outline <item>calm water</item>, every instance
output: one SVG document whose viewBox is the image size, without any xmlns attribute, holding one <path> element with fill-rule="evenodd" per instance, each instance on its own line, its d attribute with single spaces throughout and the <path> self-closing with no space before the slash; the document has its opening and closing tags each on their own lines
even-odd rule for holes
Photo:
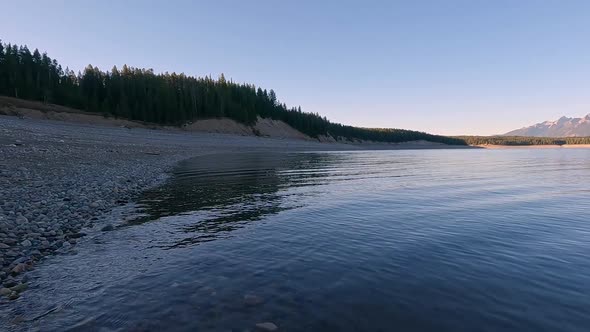
<svg viewBox="0 0 590 332">
<path fill-rule="evenodd" d="M 122 222 L 115 232 L 91 234 L 79 247 L 76 255 L 55 257 L 32 272 L 31 289 L 8 311 L 13 321 L 2 326 L 16 330 L 79 331 L 253 331 L 257 322 L 273 321 L 281 331 L 586 331 L 590 330 L 590 150 L 580 149 L 464 150 L 209 155 L 183 163 L 169 183 L 146 194 L 141 203 L 145 215 Z M 264 299 L 262 304 L 246 306 L 243 297 L 249 293 Z"/>
</svg>

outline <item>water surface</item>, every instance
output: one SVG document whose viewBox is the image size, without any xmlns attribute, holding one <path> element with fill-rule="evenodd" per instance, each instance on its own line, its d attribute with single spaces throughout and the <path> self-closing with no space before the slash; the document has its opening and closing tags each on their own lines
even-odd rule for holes
<svg viewBox="0 0 590 332">
<path fill-rule="evenodd" d="M 9 311 L 18 323 L 4 325 L 16 330 L 39 329 L 46 331 L 253 331 L 257 322 L 274 322 L 283 331 L 587 331 L 590 326 L 590 228 L 588 222 L 590 203 L 590 149 L 532 149 L 528 150 L 441 150 L 262 154 L 252 153 L 207 155 L 181 163 L 169 183 L 146 193 L 139 204 L 145 214 L 125 221 L 113 232 L 95 234 L 78 246 L 76 255 L 54 257 L 32 272 L 31 289 Z M 244 295 L 254 295 L 263 302 L 253 306 L 244 304 Z"/>
</svg>

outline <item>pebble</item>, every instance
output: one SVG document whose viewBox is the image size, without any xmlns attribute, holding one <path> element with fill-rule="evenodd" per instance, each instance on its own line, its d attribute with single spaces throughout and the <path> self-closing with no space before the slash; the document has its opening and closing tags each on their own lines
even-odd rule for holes
<svg viewBox="0 0 590 332">
<path fill-rule="evenodd" d="M 21 263 L 25 263 L 26 262 L 28 258 L 26 257 L 22 257 L 18 258 L 12 261 L 11 265 L 15 266 Z"/>
<path fill-rule="evenodd" d="M 23 223 L 28 223 L 28 219 L 25 217 L 21 215 L 18 215 L 16 219 L 16 222 L 18 223 L 25 224 Z"/>
</svg>

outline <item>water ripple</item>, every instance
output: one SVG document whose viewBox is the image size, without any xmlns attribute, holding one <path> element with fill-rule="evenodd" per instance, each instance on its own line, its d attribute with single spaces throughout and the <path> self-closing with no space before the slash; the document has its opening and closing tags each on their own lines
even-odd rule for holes
<svg viewBox="0 0 590 332">
<path fill-rule="evenodd" d="M 590 207 L 590 155 L 583 150 L 536 150 L 400 151 L 270 154 L 250 153 L 204 156 L 181 163 L 169 183 L 146 193 L 138 205 L 141 214 L 125 222 L 114 232 L 98 235 L 78 247 L 78 255 L 57 257 L 32 273 L 32 291 L 26 293 L 11 310 L 12 322 L 8 327 L 13 330 L 74 331 L 216 331 L 251 330 L 257 322 L 271 321 L 286 331 L 586 331 L 590 325 L 588 288 L 590 276 L 587 212 Z M 254 307 L 243 304 L 245 294 L 254 294 L 264 300 Z"/>
</svg>

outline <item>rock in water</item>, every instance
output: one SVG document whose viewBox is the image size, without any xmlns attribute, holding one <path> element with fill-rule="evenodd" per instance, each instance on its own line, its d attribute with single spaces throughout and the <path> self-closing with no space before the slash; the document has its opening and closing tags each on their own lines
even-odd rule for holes
<svg viewBox="0 0 590 332">
<path fill-rule="evenodd" d="M 25 247 L 29 247 L 33 245 L 32 244 L 30 240 L 25 240 L 21 242 L 21 245 Z"/>
<path fill-rule="evenodd" d="M 11 272 L 14 274 L 18 274 L 24 272 L 26 270 L 27 266 L 27 265 L 23 263 L 19 263 L 13 268 Z"/>
<path fill-rule="evenodd" d="M 256 324 L 256 328 L 261 331 L 267 331 L 271 332 L 273 331 L 277 331 L 278 329 L 277 325 L 271 322 L 263 322 L 265 323 L 260 323 Z"/>
<path fill-rule="evenodd" d="M 80 232 L 76 233 L 71 233 L 69 237 L 74 239 L 76 238 L 80 238 L 86 236 L 86 233 Z"/>
<path fill-rule="evenodd" d="M 19 284 L 10 288 L 11 291 L 18 293 L 20 293 L 28 288 L 28 285 L 26 283 L 22 283 L 20 284 Z"/>
<path fill-rule="evenodd" d="M 114 230 L 114 226 L 111 224 L 109 224 L 105 226 L 100 230 L 104 232 L 108 231 L 112 231 Z"/>
<path fill-rule="evenodd" d="M 0 296 L 7 296 L 11 294 L 13 292 L 8 288 L 0 288 Z"/>
<path fill-rule="evenodd" d="M 9 288 L 16 286 L 19 283 L 17 282 L 13 279 L 9 279 L 5 281 L 4 282 L 4 287 Z"/>
</svg>

